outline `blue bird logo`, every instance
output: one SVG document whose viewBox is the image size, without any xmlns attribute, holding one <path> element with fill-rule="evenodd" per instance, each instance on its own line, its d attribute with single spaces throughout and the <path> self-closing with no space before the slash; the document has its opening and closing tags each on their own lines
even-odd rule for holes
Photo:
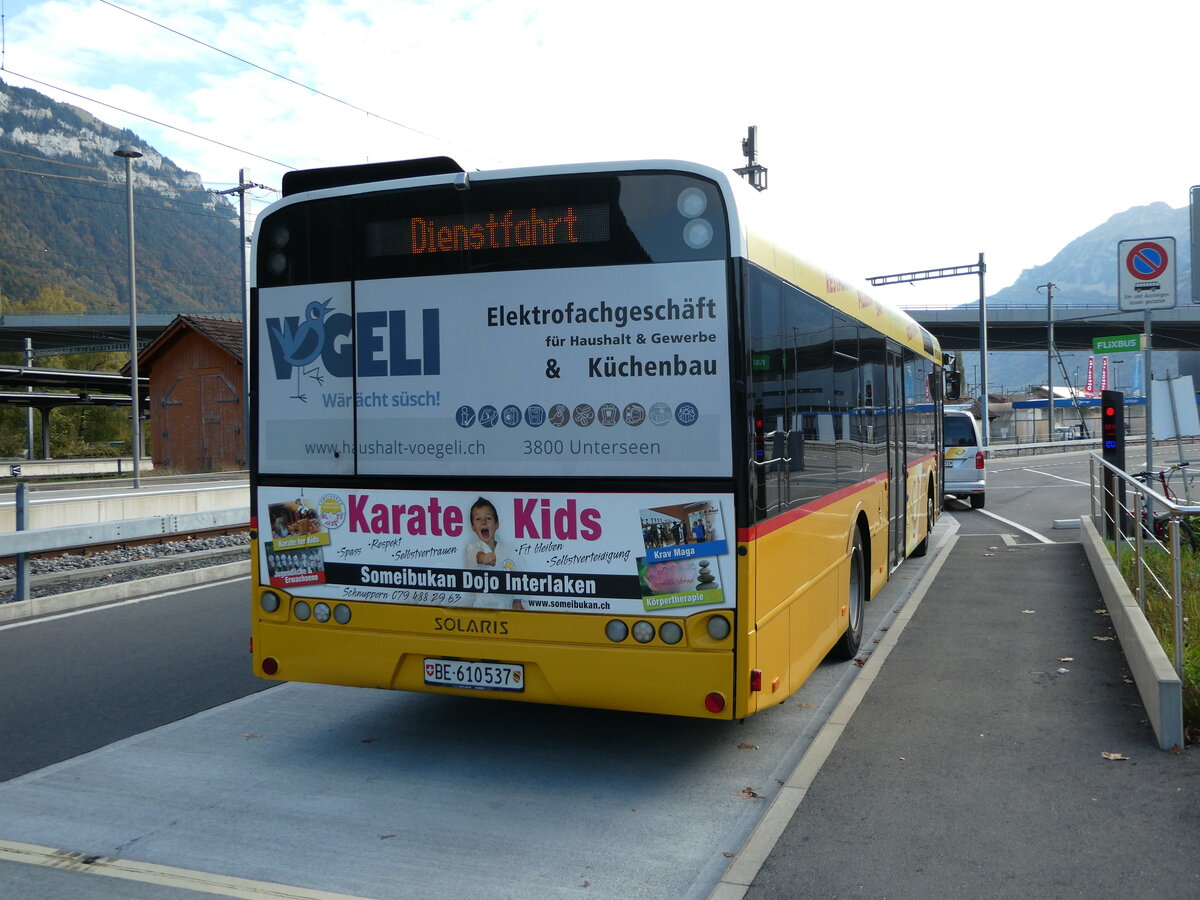
<svg viewBox="0 0 1200 900">
<path fill-rule="evenodd" d="M 303 373 L 323 386 L 323 377 L 318 366 L 305 371 L 304 367 L 315 361 L 323 351 L 326 339 L 325 330 L 325 317 L 329 313 L 332 297 L 322 301 L 312 301 L 307 305 L 304 321 L 290 333 L 286 333 L 277 325 L 273 323 L 269 326 L 271 334 L 286 361 L 297 369 L 297 394 L 292 397 L 307 403 L 307 396 L 301 391 L 300 380 Z"/>
</svg>

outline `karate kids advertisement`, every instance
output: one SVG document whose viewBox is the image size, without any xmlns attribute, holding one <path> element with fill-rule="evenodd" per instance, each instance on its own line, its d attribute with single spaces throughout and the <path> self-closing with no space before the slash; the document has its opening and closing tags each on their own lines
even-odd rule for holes
<svg viewBox="0 0 1200 900">
<path fill-rule="evenodd" d="M 735 605 L 731 547 L 733 495 L 424 492 L 359 489 L 332 490 L 261 487 L 257 513 L 264 526 L 260 562 L 265 582 L 310 597 L 404 604 L 610 614 L 683 613 Z"/>
</svg>

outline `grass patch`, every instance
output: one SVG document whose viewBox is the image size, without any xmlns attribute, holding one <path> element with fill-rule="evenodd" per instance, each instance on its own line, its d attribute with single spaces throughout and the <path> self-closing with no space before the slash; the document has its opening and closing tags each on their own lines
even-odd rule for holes
<svg viewBox="0 0 1200 900">
<path fill-rule="evenodd" d="M 1200 729 L 1200 554 L 1182 551 L 1181 575 L 1183 614 L 1183 658 L 1182 691 L 1184 725 L 1190 729 Z M 1175 613 L 1171 592 L 1172 583 L 1171 558 L 1167 551 L 1158 547 L 1147 547 L 1143 556 L 1147 572 L 1144 576 L 1145 586 L 1145 616 L 1173 666 L 1175 656 Z M 1122 575 L 1136 599 L 1137 576 L 1133 552 L 1122 553 Z"/>
</svg>

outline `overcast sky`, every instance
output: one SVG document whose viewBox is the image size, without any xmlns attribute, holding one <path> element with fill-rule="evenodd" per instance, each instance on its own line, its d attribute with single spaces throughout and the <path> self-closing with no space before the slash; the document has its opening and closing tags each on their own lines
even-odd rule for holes
<svg viewBox="0 0 1200 900">
<path fill-rule="evenodd" d="M 244 167 L 253 181 L 277 187 L 285 169 L 446 154 L 470 169 L 615 159 L 682 158 L 730 169 L 742 165 L 741 142 L 749 125 L 758 125 L 760 162 L 769 168 L 768 199 L 788 226 L 797 253 L 847 279 L 974 263 L 985 252 L 989 294 L 1012 283 L 1023 269 L 1046 263 L 1068 242 L 1130 207 L 1161 201 L 1182 208 L 1199 174 L 1195 45 L 1200 18 L 1197 0 L 1165 0 L 1143 5 L 1107 0 L 906 0 L 736 0 L 729 2 L 646 0 L 346 0 L 136 0 L 1 0 L 4 15 L 3 80 L 87 109 L 105 121 L 131 130 L 213 188 L 229 187 Z M 874 289 L 881 296 L 910 306 L 969 300 L 978 295 L 975 277 Z M 142 116 L 188 130 L 207 141 L 147 121 Z M 272 195 L 258 191 L 253 205 L 260 210 Z"/>
</svg>

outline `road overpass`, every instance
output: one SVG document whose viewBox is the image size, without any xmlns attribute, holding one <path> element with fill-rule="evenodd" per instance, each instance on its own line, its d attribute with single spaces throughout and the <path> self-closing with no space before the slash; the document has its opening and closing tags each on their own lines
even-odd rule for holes
<svg viewBox="0 0 1200 900">
<path fill-rule="evenodd" d="M 75 315 L 10 315 L 0 317 L 0 350 L 23 350 L 25 337 L 32 338 L 34 351 L 71 348 L 127 349 L 129 340 L 128 314 L 79 314 Z M 1054 304 L 1055 342 L 1060 350 L 1092 349 L 1092 338 L 1143 332 L 1143 313 L 1120 312 L 1109 307 Z M 1045 305 L 1005 305 L 988 307 L 988 350 L 1046 350 L 1047 321 Z M 979 350 L 979 316 L 977 303 L 948 308 L 926 308 L 906 307 L 906 311 L 934 334 L 946 350 Z M 1153 312 L 1154 348 L 1164 350 L 1200 350 L 1200 304 L 1180 303 L 1176 309 Z M 176 314 L 138 313 L 138 337 L 143 346 L 153 340 L 175 319 Z"/>
<path fill-rule="evenodd" d="M 1144 314 L 1118 311 L 1111 307 L 1089 306 L 1073 306 L 1056 302 L 1054 306 L 1054 340 L 1058 350 L 1092 350 L 1092 338 L 1128 334 L 1139 334 L 1143 332 Z M 1005 305 L 988 306 L 988 351 L 1047 350 L 1047 307 L 1042 304 L 1021 306 Z M 948 308 L 925 308 L 905 307 L 905 311 L 937 337 L 943 349 L 977 351 L 979 347 L 979 312 L 978 303 Z M 1175 309 L 1154 311 L 1152 322 L 1154 350 L 1200 350 L 1200 305 L 1181 302 Z"/>
<path fill-rule="evenodd" d="M 97 313 L 82 313 L 71 315 L 0 315 L 0 351 L 24 351 L 26 337 L 31 338 L 34 352 L 56 350 L 63 353 L 89 352 L 104 350 L 128 350 L 130 337 L 128 312 L 121 314 Z M 149 313 L 138 311 L 138 343 L 144 347 L 166 329 L 177 318 L 178 313 Z M 206 312 L 197 315 L 221 315 L 221 313 Z"/>
</svg>

